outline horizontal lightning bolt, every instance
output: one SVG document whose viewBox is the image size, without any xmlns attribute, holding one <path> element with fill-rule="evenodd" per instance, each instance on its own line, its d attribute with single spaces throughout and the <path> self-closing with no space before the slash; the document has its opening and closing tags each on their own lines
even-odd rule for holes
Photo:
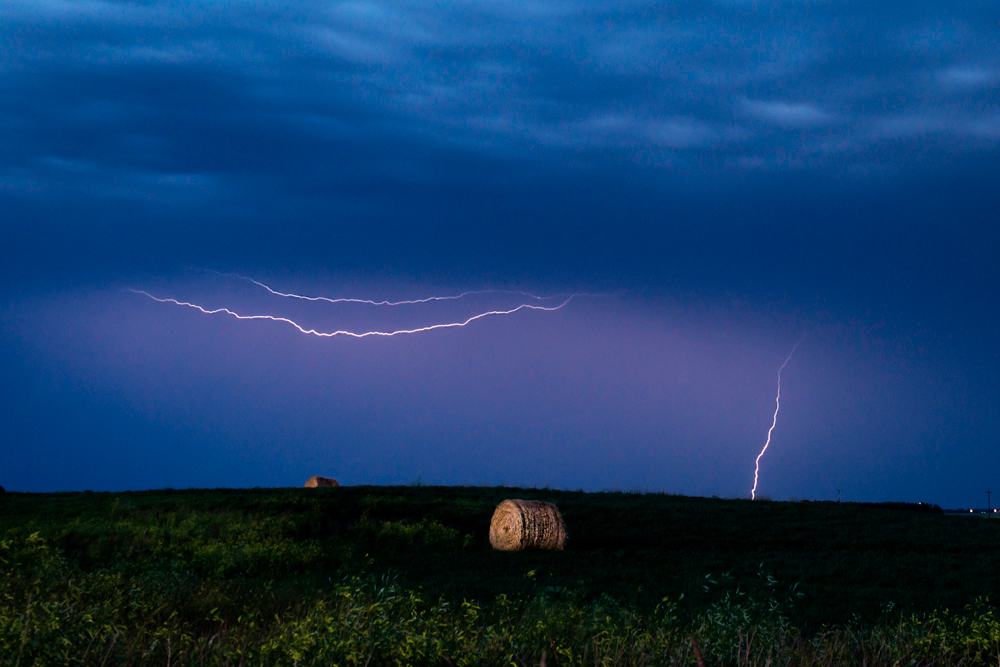
<svg viewBox="0 0 1000 667">
<path fill-rule="evenodd" d="M 541 301 L 564 297 L 566 294 L 541 297 L 524 291 L 494 289 L 467 291 L 456 295 L 428 297 L 422 299 L 395 301 L 384 300 L 380 301 L 352 298 L 332 298 L 320 296 L 311 296 L 280 292 L 261 282 L 237 273 L 224 273 L 208 270 L 223 277 L 234 277 L 251 283 L 277 296 L 316 302 L 341 303 L 354 303 L 378 306 L 392 306 L 420 304 L 439 301 L 448 301 L 461 299 L 467 296 L 483 294 L 511 294 L 518 295 Z"/>
<path fill-rule="evenodd" d="M 194 309 L 206 314 L 226 314 L 240 320 L 267 320 L 289 324 L 302 333 L 322 337 L 347 336 L 357 338 L 363 338 L 371 336 L 390 336 L 419 333 L 446 328 L 463 327 L 475 321 L 486 317 L 512 314 L 524 309 L 547 311 L 551 312 L 562 309 L 576 296 L 584 296 L 580 294 L 571 294 L 558 305 L 550 306 L 523 304 L 508 310 L 496 310 L 484 312 L 473 316 L 463 321 L 437 324 L 417 328 L 391 331 L 369 331 L 360 333 L 343 330 L 324 332 L 305 328 L 289 318 L 269 315 L 242 315 L 227 308 L 207 309 L 196 304 L 171 298 L 158 298 L 142 290 L 131 289 L 132 293 L 140 294 L 160 303 L 169 303 Z M 386 305 L 395 305 L 386 301 Z"/>
</svg>

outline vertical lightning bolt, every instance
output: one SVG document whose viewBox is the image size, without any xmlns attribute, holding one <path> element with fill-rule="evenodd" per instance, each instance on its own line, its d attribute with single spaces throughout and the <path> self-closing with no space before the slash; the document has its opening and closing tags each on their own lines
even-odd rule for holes
<svg viewBox="0 0 1000 667">
<path fill-rule="evenodd" d="M 751 492 L 751 500 L 755 499 L 755 493 L 758 485 L 759 467 L 759 463 L 764 454 L 767 450 L 771 440 L 772 433 L 776 425 L 777 416 L 780 408 L 781 374 L 784 369 L 790 361 L 797 347 L 802 342 L 801 338 L 794 346 L 786 359 L 779 369 L 778 373 L 776 403 L 772 424 L 768 431 L 766 443 L 756 459 L 755 464 L 754 483 Z"/>
</svg>

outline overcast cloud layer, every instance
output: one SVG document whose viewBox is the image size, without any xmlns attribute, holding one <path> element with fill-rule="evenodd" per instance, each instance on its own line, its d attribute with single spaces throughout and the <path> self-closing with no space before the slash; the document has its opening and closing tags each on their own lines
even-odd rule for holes
<svg viewBox="0 0 1000 667">
<path fill-rule="evenodd" d="M 298 192 L 329 192 L 331 176 L 388 177 L 419 183 L 449 170 L 447 155 L 469 154 L 518 166 L 514 178 L 569 160 L 577 169 L 625 161 L 695 173 L 704 180 L 743 171 L 813 169 L 834 176 L 884 177 L 950 157 L 992 153 L 1000 136 L 998 23 L 1000 11 L 993 3 L 715 2 L 640 3 L 636 2 L 462 2 L 445 5 L 384 2 L 205 3 L 15 2 L 0 11 L 5 30 L 3 124 L 12 136 L 4 155 L 5 186 L 19 191 L 41 183 L 83 187 L 113 178 L 118 188 L 100 188 L 107 197 L 141 196 L 154 192 L 175 200 L 255 177 Z M 297 146 L 275 165 L 276 146 Z"/>
<path fill-rule="evenodd" d="M 171 272 L 184 265 L 229 268 L 401 273 L 425 281 L 539 281 L 577 287 L 664 286 L 756 294 L 766 301 L 790 295 L 879 307 L 894 299 L 932 303 L 935 315 L 962 317 L 982 310 L 982 298 L 999 285 L 990 248 L 999 241 L 993 220 L 1000 203 L 1000 9 L 993 3 L 714 2 L 326 3 L 14 2 L 0 6 L 0 200 L 5 216 L 0 275 L 24 288 L 53 280 Z"/>
</svg>

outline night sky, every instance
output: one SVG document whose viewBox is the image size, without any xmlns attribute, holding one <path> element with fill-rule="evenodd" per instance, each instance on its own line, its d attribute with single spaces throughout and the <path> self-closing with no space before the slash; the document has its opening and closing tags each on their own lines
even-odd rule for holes
<svg viewBox="0 0 1000 667">
<path fill-rule="evenodd" d="M 9 491 L 298 486 L 315 473 L 349 484 L 501 484 L 747 497 L 774 412 L 778 368 L 801 339 L 782 376 L 781 410 L 761 470 L 758 497 L 926 502 L 952 507 L 985 507 L 987 487 L 1000 491 L 1000 268 L 1000 5 L 994 2 L 698 1 L 226 2 L 5 0 L 0 5 L 0 484 Z M 246 321 L 153 300 L 132 290 L 247 314 L 281 316 L 321 331 L 388 331 L 461 321 L 482 312 L 572 300 L 557 311 L 525 309 L 451 328 L 390 337 L 316 337 L 276 321 Z M 281 298 L 233 273 L 300 295 L 397 301 L 481 290 L 521 290 L 548 300 L 503 291 L 397 307 Z"/>
</svg>

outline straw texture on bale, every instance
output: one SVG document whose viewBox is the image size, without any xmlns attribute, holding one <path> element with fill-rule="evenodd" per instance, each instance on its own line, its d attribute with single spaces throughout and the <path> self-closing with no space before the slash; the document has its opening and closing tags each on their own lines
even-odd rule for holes
<svg viewBox="0 0 1000 667">
<path fill-rule="evenodd" d="M 540 501 L 528 501 L 516 499 L 506 499 L 498 505 L 492 517 L 490 529 L 490 542 L 494 549 L 505 551 L 518 551 L 530 549 L 563 550 L 567 537 L 563 519 L 557 507 L 553 504 Z"/>
<path fill-rule="evenodd" d="M 327 487 L 338 487 L 340 486 L 337 480 L 320 476 L 313 476 L 306 481 L 305 486 L 306 488 Z"/>
</svg>

